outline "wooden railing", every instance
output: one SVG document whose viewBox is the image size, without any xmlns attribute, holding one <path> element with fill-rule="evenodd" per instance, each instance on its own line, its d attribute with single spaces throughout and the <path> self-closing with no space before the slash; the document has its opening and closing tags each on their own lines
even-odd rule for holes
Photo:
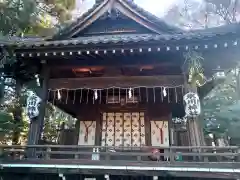
<svg viewBox="0 0 240 180">
<path fill-rule="evenodd" d="M 37 158 L 39 160 L 67 160 L 71 160 L 71 162 L 83 160 L 90 162 L 126 162 L 147 163 L 151 163 L 162 161 L 169 163 L 184 162 L 184 163 L 209 162 L 240 163 L 240 148 L 235 146 L 227 147 L 213 147 L 209 146 L 201 147 L 187 147 L 183 146 L 179 147 L 174 146 L 170 147 L 126 147 L 121 148 L 119 147 L 86 146 L 77 146 L 55 145 L 42 145 L 20 146 L 16 146 L 0 145 L 0 162 L 12 161 L 12 160 L 16 161 L 17 160 L 23 162 L 30 159 L 32 160 Z M 160 149 L 165 151 L 163 152 L 151 153 L 153 149 Z"/>
</svg>

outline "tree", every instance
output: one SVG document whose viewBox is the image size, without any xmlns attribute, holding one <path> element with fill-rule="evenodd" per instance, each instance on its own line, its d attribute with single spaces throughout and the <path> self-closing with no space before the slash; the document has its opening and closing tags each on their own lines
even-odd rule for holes
<svg viewBox="0 0 240 180">
<path fill-rule="evenodd" d="M 2 35 L 12 35 L 17 34 L 20 32 L 24 32 L 34 18 L 36 18 L 36 13 L 37 11 L 36 6 L 37 6 L 36 2 L 35 2 L 31 0 L 19 0 L 15 1 L 9 0 L 5 0 L 0 2 L 0 23 L 2 24 L 1 28 L 0 32 L 1 30 Z"/>
<path fill-rule="evenodd" d="M 240 7 L 239 0 L 205 0 L 207 9 L 207 14 L 214 14 L 215 16 L 219 16 L 225 23 L 229 24 L 237 22 L 237 16 L 239 13 Z"/>
<path fill-rule="evenodd" d="M 233 70 L 233 72 L 228 73 L 228 74 L 224 83 L 220 84 L 213 89 L 203 100 L 202 105 L 203 103 L 203 115 L 205 123 L 205 130 L 210 133 L 214 133 L 217 137 L 226 136 L 233 136 L 235 132 L 231 132 L 232 127 L 234 123 L 232 122 L 236 121 L 240 124 L 239 118 L 238 118 L 240 114 L 236 115 L 236 112 L 232 112 L 236 110 L 232 107 L 239 104 L 237 92 L 236 80 L 236 76 Z"/>
<path fill-rule="evenodd" d="M 41 2 L 33 0 L 5 0 L 0 2 L 0 23 L 2 24 L 0 28 L 1 40 L 9 39 L 12 36 L 22 36 L 28 34 L 35 35 L 43 35 L 46 29 L 56 29 L 53 25 L 59 24 L 66 20 L 70 19 L 70 11 L 75 7 L 75 0 L 46 0 Z M 0 97 L 2 100 L 0 111 L 0 117 L 2 117 L 0 121 L 0 134 L 5 143 L 11 141 L 15 144 L 20 144 L 20 136 L 25 140 L 28 127 L 28 119 L 24 110 L 27 94 L 29 87 L 24 85 L 25 82 L 20 82 L 13 73 L 13 68 L 16 62 L 16 60 L 12 53 L 13 49 L 1 49 L 1 69 L 0 92 L 4 92 L 4 97 L 1 93 Z M 36 87 L 36 83 L 31 87 L 32 91 Z M 7 82 L 8 78 L 12 81 Z M 53 112 L 59 113 L 59 110 Z"/>
<path fill-rule="evenodd" d="M 194 28 L 195 29 L 204 28 L 205 24 L 205 8 L 203 4 L 197 1 L 191 0 L 183 0 L 177 4 L 175 4 L 171 7 L 167 13 L 164 18 L 165 20 L 170 22 L 176 26 L 189 30 Z"/>
<path fill-rule="evenodd" d="M 173 23 L 173 24 L 185 29 L 196 29 L 212 27 L 218 26 L 220 25 L 233 23 L 238 21 L 238 17 L 240 10 L 240 5 L 239 0 L 206 0 L 202 2 L 201 1 L 187 0 L 183 0 L 177 4 L 174 4 L 170 9 L 164 18 L 168 21 Z"/>
<path fill-rule="evenodd" d="M 30 91 L 38 92 L 39 88 L 36 80 L 34 80 L 24 84 L 23 85 L 19 94 L 19 96 L 17 99 L 16 92 L 16 83 L 13 79 L 9 78 L 11 81 L 6 80 L 2 75 L 2 83 L 5 89 L 4 94 L 0 108 L 0 144 L 5 143 L 22 144 L 26 143 L 29 129 L 29 119 L 26 112 L 26 100 L 28 96 Z M 56 143 L 58 142 L 60 127 L 62 123 L 68 124 L 71 122 L 75 122 L 75 119 L 66 113 L 49 103 L 47 105 L 45 116 L 44 132 L 43 135 L 45 141 Z M 20 118 L 16 118 L 16 116 L 20 116 Z"/>
<path fill-rule="evenodd" d="M 0 2 L 0 23 L 3 25 L 0 27 L 0 31 L 4 37 L 5 36 L 17 35 L 17 36 L 30 33 L 31 34 L 38 35 L 44 32 L 43 35 L 47 31 L 54 32 L 51 31 L 55 24 L 59 24 L 71 19 L 71 12 L 75 7 L 75 0 L 44 0 L 43 2 L 39 1 L 31 0 L 5 0 Z"/>
<path fill-rule="evenodd" d="M 240 96 L 239 94 L 240 90 L 240 86 L 239 79 L 235 69 L 227 74 L 225 82 L 220 84 L 216 87 L 203 99 L 202 103 L 203 119 L 205 126 L 204 131 L 205 129 L 206 134 L 213 133 L 215 137 L 240 137 L 237 131 L 240 126 Z M 195 29 L 212 27 L 227 24 L 233 23 L 238 21 L 238 16 L 240 11 L 240 7 L 239 0 L 207 0 L 204 2 L 195 1 L 191 0 L 185 0 L 179 5 L 173 5 L 169 12 L 167 13 L 166 17 L 167 21 L 172 22 L 176 25 L 185 29 Z"/>
<path fill-rule="evenodd" d="M 76 3 L 76 1 L 74 0 L 45 0 L 45 3 L 49 6 L 50 4 L 50 11 L 49 11 L 52 16 L 54 16 L 58 17 L 60 23 L 64 23 L 66 20 L 70 20 L 71 18 L 71 11 L 75 9 Z"/>
</svg>

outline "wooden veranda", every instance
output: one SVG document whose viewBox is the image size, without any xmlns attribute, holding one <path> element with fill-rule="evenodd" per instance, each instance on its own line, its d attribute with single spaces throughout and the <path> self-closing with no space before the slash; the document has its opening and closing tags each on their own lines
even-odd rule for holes
<svg viewBox="0 0 240 180">
<path fill-rule="evenodd" d="M 45 173 L 56 174 L 61 173 L 67 176 L 73 174 L 98 175 L 102 176 L 107 175 L 111 176 L 118 175 L 125 175 L 142 176 L 140 175 L 163 177 L 185 177 L 233 179 L 240 176 L 240 160 L 239 147 L 209 147 L 211 146 L 201 147 L 163 147 L 166 151 L 163 153 L 153 154 L 157 159 L 153 161 L 150 157 L 154 156 L 149 150 L 159 147 L 148 147 L 136 148 L 132 147 L 127 151 L 121 151 L 121 148 L 117 147 L 89 146 L 36 145 L 34 146 L 7 146 L 1 145 L 0 147 L 2 152 L 0 164 L 1 172 L 4 173 L 15 171 L 23 174 L 30 173 Z M 38 158 L 28 158 L 28 151 L 32 150 L 35 151 Z"/>
</svg>

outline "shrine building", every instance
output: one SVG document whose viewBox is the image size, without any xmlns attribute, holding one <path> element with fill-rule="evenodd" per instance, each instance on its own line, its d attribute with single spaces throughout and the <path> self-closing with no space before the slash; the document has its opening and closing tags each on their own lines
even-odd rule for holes
<svg viewBox="0 0 240 180">
<path fill-rule="evenodd" d="M 215 156 L 216 149 L 204 149 L 206 145 L 203 133 L 203 128 L 199 122 L 200 106 L 200 101 L 215 85 L 218 79 L 215 75 L 221 71 L 234 67 L 238 62 L 239 49 L 240 25 L 236 24 L 201 30 L 186 31 L 170 25 L 159 18 L 139 7 L 134 2 L 127 0 L 98 0 L 93 7 L 74 22 L 49 39 L 38 39 L 34 38 L 13 40 L 1 43 L 1 50 L 12 48 L 17 61 L 14 65 L 6 67 L 12 77 L 25 83 L 29 83 L 36 80 L 35 74 L 39 75 L 41 85 L 36 93 L 41 99 L 39 115 L 31 120 L 28 145 L 24 152 L 31 148 L 35 149 L 24 159 L 11 161 L 4 160 L 0 167 L 4 168 L 4 173 L 15 172 L 19 169 L 32 173 L 45 173 L 50 178 L 65 179 L 75 178 L 116 179 L 118 174 L 122 178 L 141 178 L 158 180 L 163 177 L 167 179 L 176 178 L 218 178 L 233 179 L 240 174 L 238 161 L 231 161 L 231 167 L 223 159 L 230 161 L 221 154 L 220 162 Z M 74 128 L 64 130 L 61 141 L 58 145 L 38 146 L 44 121 L 45 108 L 47 103 L 51 103 L 77 119 Z M 205 82 L 198 86 L 191 86 L 188 81 L 189 76 L 186 55 L 196 53 L 203 57 L 202 65 L 204 72 Z M 184 105 L 186 101 L 185 96 L 189 93 L 193 93 L 194 103 L 186 109 Z M 236 147 L 230 152 L 239 159 L 239 155 L 236 151 Z M 180 122 L 173 121 L 177 118 L 186 120 Z M 38 175 L 39 179 L 43 175 Z"/>
</svg>

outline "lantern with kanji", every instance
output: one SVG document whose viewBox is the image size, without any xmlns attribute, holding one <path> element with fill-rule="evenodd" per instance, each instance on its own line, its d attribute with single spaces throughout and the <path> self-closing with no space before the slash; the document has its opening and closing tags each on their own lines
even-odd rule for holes
<svg viewBox="0 0 240 180">
<path fill-rule="evenodd" d="M 184 99 L 185 109 L 185 116 L 188 117 L 195 117 L 199 116 L 201 112 L 201 108 L 199 96 L 198 97 L 197 93 L 190 92 L 186 94 L 185 94 L 183 98 Z"/>
<path fill-rule="evenodd" d="M 27 114 L 30 119 L 32 119 L 36 118 L 39 114 L 39 108 L 41 100 L 40 98 L 33 93 L 32 93 L 28 96 L 27 101 Z"/>
</svg>

